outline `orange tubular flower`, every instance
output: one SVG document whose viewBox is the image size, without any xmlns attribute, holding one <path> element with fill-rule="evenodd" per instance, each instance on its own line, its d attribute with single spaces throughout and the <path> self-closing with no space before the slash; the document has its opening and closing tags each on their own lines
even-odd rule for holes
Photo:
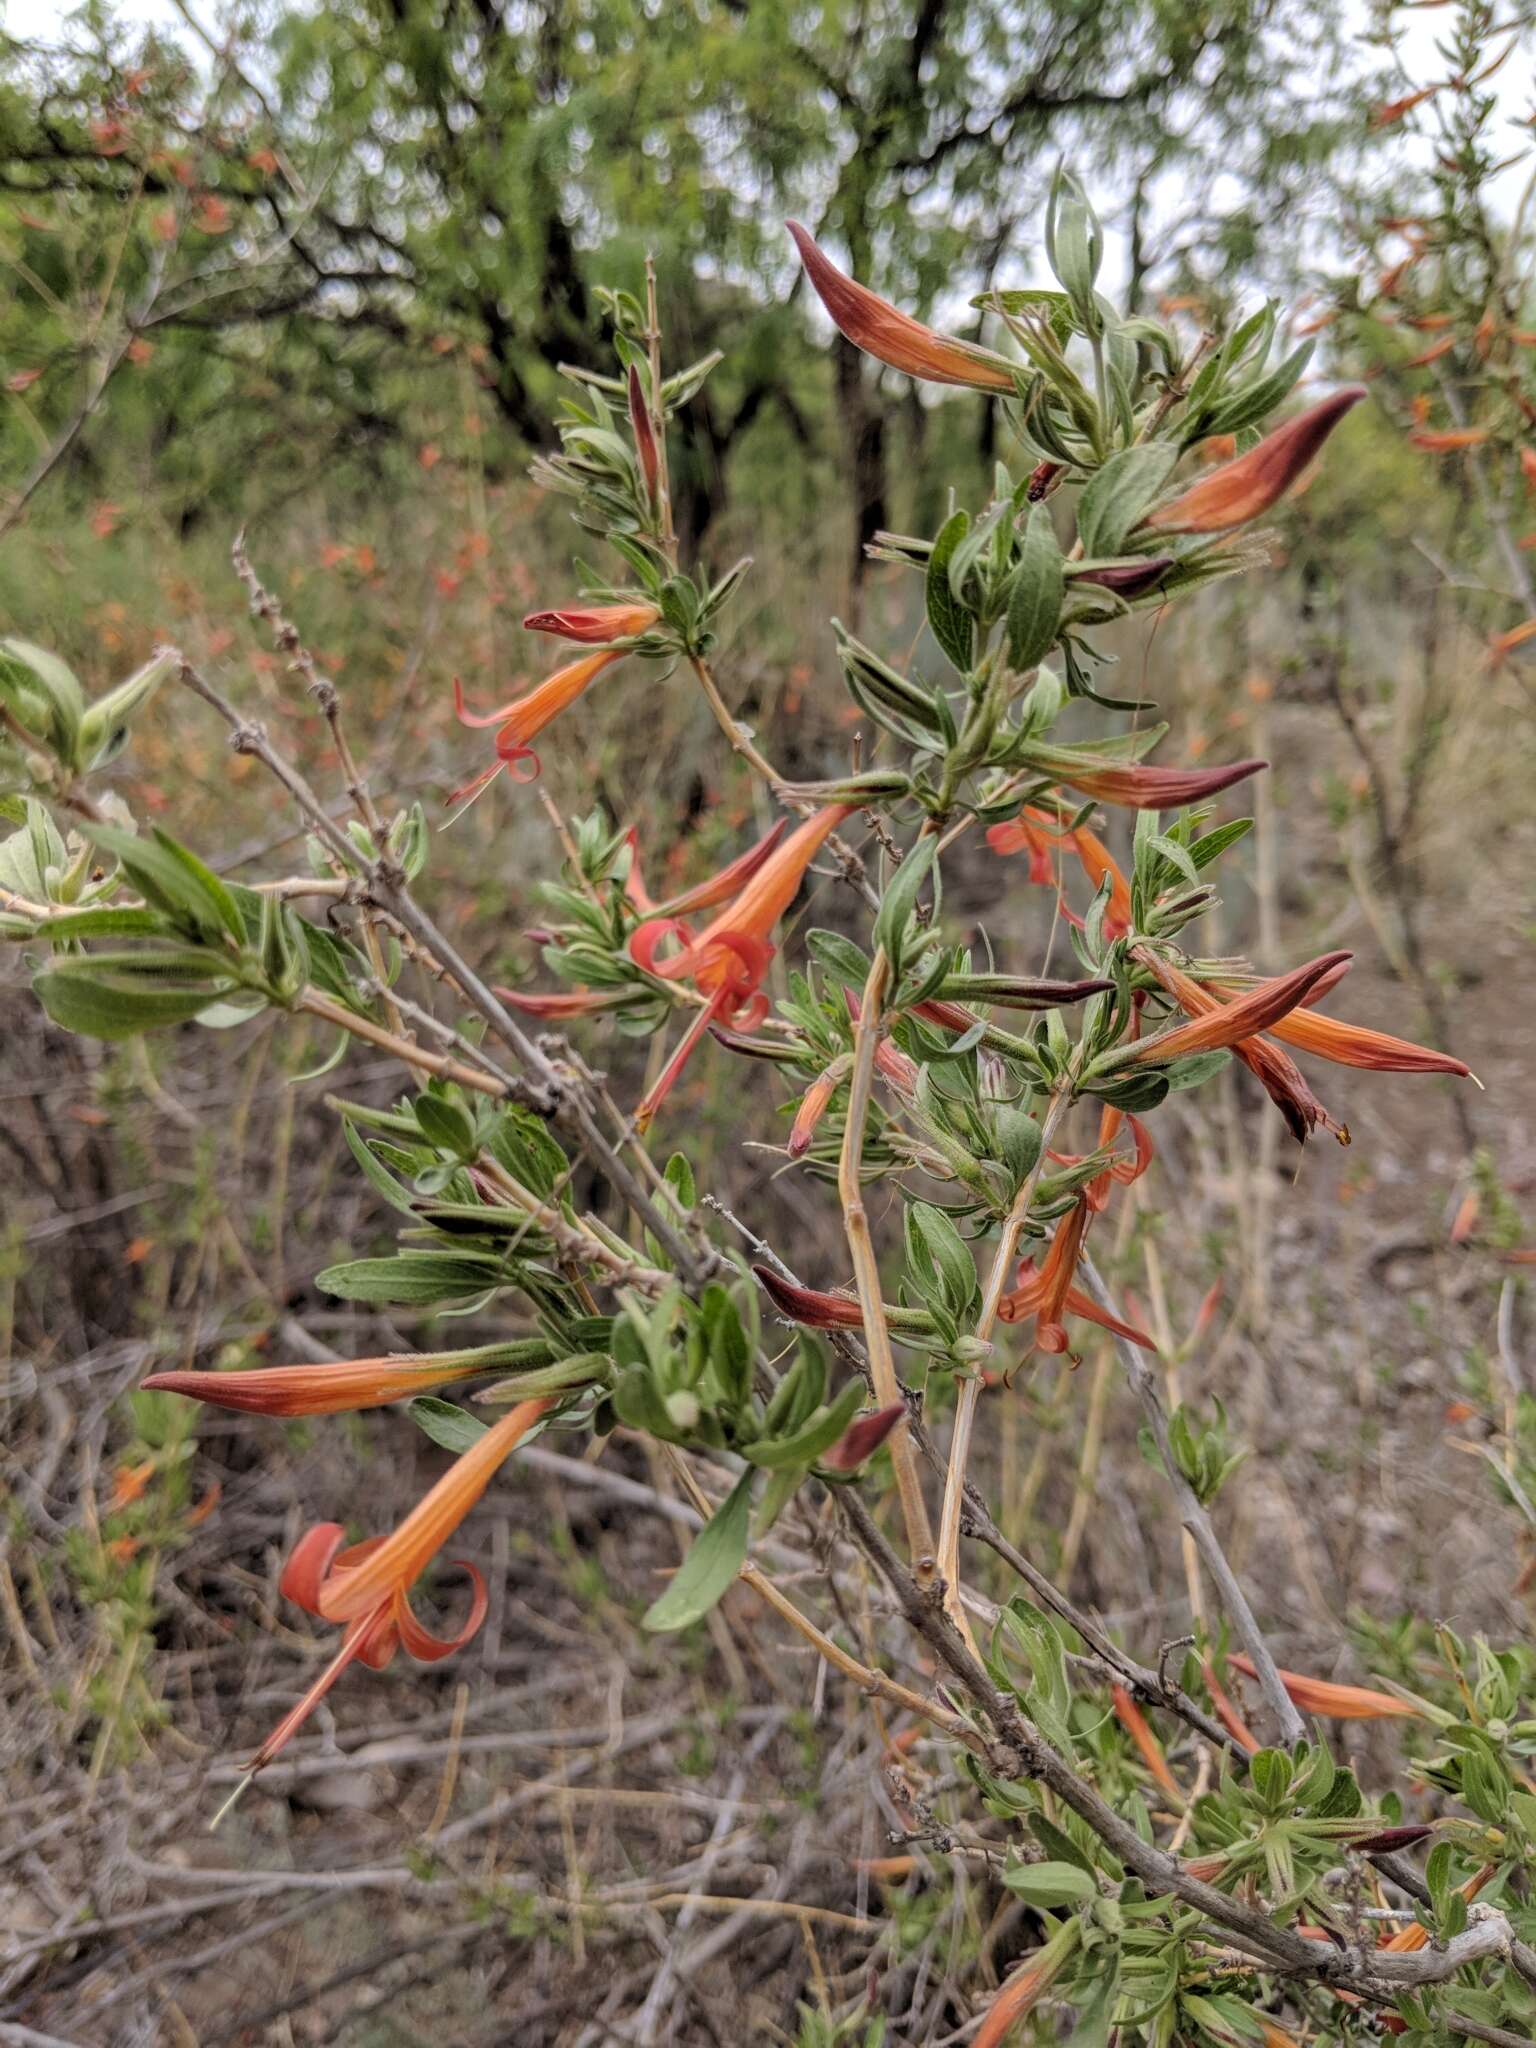
<svg viewBox="0 0 1536 2048">
<path fill-rule="evenodd" d="M 1277 1676 L 1295 1705 L 1309 1713 L 1335 1719 L 1418 1718 L 1420 1710 L 1407 1702 L 1373 1689 L 1324 1681 L 1280 1669 Z M 1243 1654 L 1233 1653 L 1228 1656 L 1229 1665 L 1253 1680 L 1256 1674 L 1252 1661 Z"/>
<path fill-rule="evenodd" d="M 526 630 L 548 633 L 583 644 L 601 644 L 644 634 L 661 617 L 656 607 L 646 601 L 635 601 L 602 606 L 534 611 L 526 615 L 522 622 Z"/>
<path fill-rule="evenodd" d="M 1202 801 L 1268 767 L 1267 761 L 1252 759 L 1206 770 L 1157 767 L 1139 763 L 1104 761 L 1082 753 L 1039 747 L 1031 750 L 1030 767 L 1054 781 L 1108 805 L 1138 809 L 1167 809 Z"/>
<path fill-rule="evenodd" d="M 1426 452 L 1456 452 L 1482 445 L 1489 438 L 1487 429 L 1477 428 L 1465 429 L 1421 430 L 1411 433 L 1408 438 L 1411 445 Z"/>
<path fill-rule="evenodd" d="M 1381 1950 L 1393 1953 L 1415 1953 L 1427 1946 L 1430 1938 L 1430 1929 L 1421 1923 L 1414 1923 L 1378 1944 Z M 1499 1866 L 1495 1863 L 1486 1863 L 1458 1888 L 1460 1895 L 1468 1901 L 1474 1900 L 1496 1874 Z"/>
<path fill-rule="evenodd" d="M 1536 618 L 1532 618 L 1506 632 L 1493 636 L 1488 643 L 1487 659 L 1489 667 L 1498 668 L 1511 652 L 1536 637 Z"/>
<path fill-rule="evenodd" d="M 1063 832 L 1043 811 L 1027 806 L 1016 819 L 989 828 L 985 838 L 990 848 L 1000 854 L 1029 851 L 1029 882 L 1056 886 L 1058 878 L 1050 849 L 1063 843 L 1070 845 L 1096 894 L 1107 875 L 1112 889 L 1104 920 L 1104 935 L 1111 940 L 1129 932 L 1132 924 L 1131 897 L 1127 879 L 1099 838 L 1085 826 Z M 1083 920 L 1063 904 L 1063 915 L 1080 928 Z"/>
<path fill-rule="evenodd" d="M 484 1371 L 501 1369 L 494 1359 L 488 1364 L 483 1351 L 470 1350 L 437 1354 L 402 1354 L 334 1363 L 285 1365 L 241 1371 L 169 1371 L 152 1375 L 142 1383 L 143 1389 L 178 1393 L 224 1409 L 287 1416 L 331 1414 L 390 1404 Z"/>
<path fill-rule="evenodd" d="M 792 1127 L 787 1148 L 791 1158 L 799 1158 L 810 1148 L 817 1127 L 839 1085 L 846 1079 L 852 1065 L 851 1055 L 840 1056 L 809 1086 L 801 1100 Z"/>
<path fill-rule="evenodd" d="M 1350 1142 L 1348 1129 L 1334 1120 L 1289 1055 L 1265 1037 L 1242 1035 L 1223 1041 L 1252 1072 L 1281 1111 L 1293 1136 L 1302 1144 L 1319 1125 L 1332 1132 L 1342 1144 Z M 1231 1029 L 1233 1005 L 1220 1002 L 1209 991 L 1156 954 L 1137 948 L 1137 958 L 1149 968 L 1190 1017 L 1220 1029 Z M 1295 1002 L 1299 1011 L 1307 1000 L 1336 981 L 1353 956 L 1345 953 L 1328 956 L 1276 981 L 1256 985 L 1247 995 L 1257 996 L 1263 989 L 1275 992 L 1320 968 Z M 1162 1046 L 1180 1035 L 1177 1031 L 1148 1043 Z M 1263 1029 L 1277 1029 L 1281 1019 L 1272 1019 Z"/>
<path fill-rule="evenodd" d="M 497 985 L 495 993 L 503 1003 L 523 1014 L 539 1018 L 558 1020 L 617 1007 L 626 999 L 625 990 L 593 991 L 583 989 L 561 992 L 525 992 Z"/>
<path fill-rule="evenodd" d="M 343 1531 L 337 1523 L 313 1526 L 294 1549 L 280 1581 L 280 1592 L 319 1618 L 348 1623 L 336 1656 L 263 1743 L 247 1768 L 252 1775 L 274 1759 L 349 1665 L 358 1660 L 377 1670 L 388 1664 L 399 1646 L 419 1661 L 438 1661 L 463 1647 L 477 1631 L 488 1607 L 485 1583 L 477 1569 L 460 1561 L 473 1586 L 471 1610 L 457 1635 L 441 1639 L 422 1626 L 410 1609 L 408 1594 L 415 1580 L 479 1499 L 495 1470 L 554 1402 L 546 1398 L 519 1403 L 458 1460 L 393 1534 L 342 1549 Z"/>
<path fill-rule="evenodd" d="M 1033 1952 L 1000 1988 L 972 2042 L 972 2048 L 1000 2048 L 1018 2022 L 1030 2014 L 1065 1966 L 1079 1944 L 1076 1924 L 1068 1921 L 1045 1944 Z"/>
<path fill-rule="evenodd" d="M 713 876 L 659 905 L 646 905 L 646 909 L 664 917 L 679 917 L 729 902 L 767 861 L 788 828 L 788 819 L 780 819 L 748 850 Z"/>
<path fill-rule="evenodd" d="M 786 223 L 811 282 L 835 325 L 858 348 L 896 369 L 921 380 L 1013 395 L 1017 387 L 1014 374 L 1006 359 L 985 348 L 938 334 L 841 272 L 826 256 L 800 222 Z"/>
<path fill-rule="evenodd" d="M 1000 1320 L 1010 1323 L 1036 1319 L 1034 1346 L 1051 1354 L 1064 1353 L 1069 1345 L 1063 1319 L 1069 1315 L 1089 1321 L 1149 1351 L 1157 1348 L 1148 1334 L 1101 1309 L 1093 1299 L 1072 1284 L 1091 1210 L 1087 1198 L 1080 1198 L 1058 1225 L 1043 1264 L 1037 1269 L 1033 1257 L 1020 1260 L 1013 1290 L 1003 1297 L 998 1310 Z"/>
<path fill-rule="evenodd" d="M 1300 478 L 1339 421 L 1367 392 L 1359 385 L 1343 388 L 1281 426 L 1244 455 L 1206 475 L 1178 497 L 1149 515 L 1144 525 L 1157 531 L 1179 533 L 1219 533 L 1245 524 L 1269 511 Z"/>
<path fill-rule="evenodd" d="M 1163 983 L 1192 1014 L 1192 1021 L 1139 1043 L 1127 1051 L 1130 1063 L 1162 1062 L 1197 1052 L 1231 1047 L 1269 1028 L 1302 1003 L 1310 989 L 1336 966 L 1353 958 L 1347 951 L 1338 951 L 1319 957 L 1279 977 L 1260 983 L 1232 1002 L 1225 1003 L 1209 998 L 1203 988 L 1148 950 L 1137 949 L 1137 956 Z"/>
<path fill-rule="evenodd" d="M 1338 1064 L 1366 1070 L 1411 1073 L 1439 1073 L 1470 1078 L 1471 1069 L 1459 1059 L 1367 1027 L 1351 1025 L 1316 1012 L 1309 1004 L 1318 995 L 1315 987 L 1308 1001 L 1268 1028 L 1273 1037 Z M 1225 993 L 1239 993 L 1231 984 L 1216 984 Z"/>
<path fill-rule="evenodd" d="M 1135 1744 L 1153 1778 L 1182 1811 L 1185 1802 L 1185 1796 L 1167 1763 L 1162 1748 L 1139 1705 L 1123 1686 L 1115 1685 L 1110 1690 L 1115 1713 Z"/>
<path fill-rule="evenodd" d="M 759 985 L 775 950 L 769 936 L 796 894 L 806 870 L 824 842 L 853 806 L 832 804 L 809 817 L 758 866 L 737 897 L 694 938 L 675 918 L 657 916 L 638 926 L 629 941 L 630 956 L 647 972 L 665 980 L 688 979 L 706 1000 L 678 1048 L 636 1111 L 637 1128 L 644 1129 L 682 1072 L 693 1051 L 711 1025 L 719 1022 L 750 1031 L 768 1011 Z M 668 936 L 682 942 L 680 950 L 664 960 L 657 957 L 657 946 Z"/>
<path fill-rule="evenodd" d="M 495 762 L 449 796 L 451 805 L 477 794 L 505 768 L 514 781 L 533 781 L 541 771 L 538 758 L 530 743 L 547 725 L 577 700 L 604 669 L 623 658 L 626 648 L 608 646 L 561 667 L 529 693 L 488 714 L 474 714 L 467 709 L 460 680 L 454 679 L 455 708 L 460 723 L 477 729 L 497 725 Z"/>
<path fill-rule="evenodd" d="M 1207 1660 L 1202 1667 L 1204 1682 L 1218 1717 L 1236 1742 L 1250 1755 L 1256 1753 L 1262 1746 L 1244 1722 L 1216 1677 L 1213 1667 Z"/>
</svg>

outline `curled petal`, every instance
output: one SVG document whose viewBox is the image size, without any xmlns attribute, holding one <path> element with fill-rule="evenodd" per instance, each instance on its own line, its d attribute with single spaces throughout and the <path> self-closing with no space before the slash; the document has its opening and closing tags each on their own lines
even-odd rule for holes
<svg viewBox="0 0 1536 2048">
<path fill-rule="evenodd" d="M 313 1615 L 320 1614 L 318 1602 L 320 1587 L 344 1541 L 344 1529 L 338 1523 L 322 1523 L 313 1526 L 299 1539 L 285 1564 L 279 1583 L 279 1593 Z"/>
<path fill-rule="evenodd" d="M 392 1612 L 401 1645 L 411 1657 L 422 1662 L 439 1661 L 455 1653 L 470 1641 L 483 1623 L 488 1608 L 488 1597 L 484 1577 L 477 1567 L 465 1560 L 455 1559 L 449 1561 L 466 1573 L 472 1584 L 472 1597 L 470 1611 L 462 1628 L 452 1636 L 440 1638 L 418 1621 L 411 1610 L 407 1596 L 403 1592 L 396 1595 Z"/>
<path fill-rule="evenodd" d="M 320 1587 L 320 1612 L 329 1620 L 352 1620 L 372 1610 L 397 1590 L 407 1589 L 470 1511 L 508 1455 L 554 1403 L 548 1397 L 519 1403 L 456 1461 L 400 1526 L 337 1584 L 335 1580 Z"/>
</svg>

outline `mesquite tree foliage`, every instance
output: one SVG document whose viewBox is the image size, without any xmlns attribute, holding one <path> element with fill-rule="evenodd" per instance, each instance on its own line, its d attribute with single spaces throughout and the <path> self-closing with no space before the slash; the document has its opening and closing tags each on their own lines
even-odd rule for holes
<svg viewBox="0 0 1536 2048">
<path fill-rule="evenodd" d="M 1222 865 L 1247 828 L 1213 803 L 1266 764 L 1170 765 L 1151 708 L 1110 693 L 1101 628 L 1265 561 L 1258 524 L 1306 471 L 1360 390 L 1289 408 L 1310 348 L 1284 349 L 1272 307 L 1217 335 L 1122 316 L 1098 289 L 1101 231 L 1085 195 L 1061 175 L 1044 226 L 1053 287 L 989 293 L 997 346 L 936 334 L 842 273 L 803 229 L 792 229 L 809 278 L 845 340 L 909 376 L 990 393 L 1012 441 L 986 504 L 954 506 L 933 536 L 878 535 L 877 553 L 921 580 L 934 653 L 902 662 L 834 625 L 839 661 L 867 741 L 858 765 L 817 783 L 788 783 L 731 711 L 714 654 L 745 565 L 711 582 L 680 558 L 669 495 L 668 433 L 712 366 L 664 367 L 654 303 L 612 294 L 613 370 L 579 370 L 542 483 L 568 496 L 583 534 L 582 595 L 526 619 L 572 649 L 538 687 L 492 710 L 458 691 L 461 720 L 491 735 L 454 800 L 516 801 L 582 692 L 701 689 L 743 778 L 759 777 L 779 819 L 718 874 L 656 898 L 665 850 L 596 811 L 568 829 L 565 872 L 541 886 L 539 989 L 488 987 L 421 903 L 427 821 L 368 785 L 331 685 L 237 547 L 252 602 L 329 723 L 349 811 L 343 819 L 221 687 L 172 649 L 98 701 L 47 651 L 10 641 L 0 659 L 10 836 L 0 847 L 0 913 L 56 1023 L 105 1040 L 286 1010 L 398 1057 L 409 1085 L 391 1107 L 338 1106 L 355 1167 L 400 1219 L 397 1250 L 331 1265 L 321 1290 L 403 1315 L 473 1314 L 502 1335 L 458 1349 L 313 1365 L 155 1375 L 151 1387 L 273 1417 L 400 1403 L 454 1461 L 398 1529 L 348 1544 L 340 1520 L 309 1530 L 286 1564 L 283 1593 L 340 1631 L 334 1660 L 251 1760 L 259 1771 L 353 1663 L 447 1656 L 479 1627 L 487 1592 L 475 1566 L 463 1625 L 441 1638 L 416 1619 L 409 1594 L 516 1447 L 541 1430 L 637 1433 L 656 1442 L 707 1519 L 644 1622 L 657 1633 L 688 1628 L 739 1580 L 853 1682 L 951 1755 L 956 1815 L 989 1820 L 1001 1880 L 1028 1906 L 1029 1947 L 972 2036 L 1100 2043 L 1525 2040 L 1536 2020 L 1532 1656 L 1439 1633 L 1431 1647 L 1381 1636 L 1382 1686 L 1339 1685 L 1278 1670 L 1209 1513 L 1241 1459 L 1220 1416 L 1165 1406 L 1158 1348 L 1093 1262 L 1106 1210 L 1157 1197 L 1157 1109 L 1240 1059 L 1299 1141 L 1349 1134 L 1293 1055 L 1402 1074 L 1466 1075 L 1462 1062 L 1316 1008 L 1350 963 L 1334 951 L 1266 979 L 1198 949 Z M 1110 1635 L 1007 1541 L 967 1476 L 978 1413 L 1021 1372 L 1057 1370 L 1085 1321 L 1105 1330 L 1222 1620 L 1171 1663 Z M 312 873 L 237 887 L 160 826 L 143 829 L 89 779 L 168 684 L 193 694 L 278 781 L 309 827 Z M 655 1165 L 692 1061 L 768 1062 L 793 1114 L 783 1153 L 837 1219 L 851 1285 L 818 1289 L 699 1189 L 685 1149 Z M 813 1507 L 827 1575 L 867 1570 L 938 1674 L 921 1692 L 878 1668 L 774 1580 L 775 1541 Z M 1010 905 L 985 959 L 948 934 L 944 867 L 965 836 L 984 840 Z M 1403 1786 L 1369 1795 L 1329 1749 L 1328 1721 L 1393 1716 L 1406 1736 Z M 647 1091 L 621 1107 L 554 1026 L 654 1041 Z M 831 876 L 860 932 L 812 928 L 768 991 L 781 924 L 811 867 Z M 1032 907 L 1067 920 L 1077 966 L 1056 979 L 1028 971 Z M 628 1234 L 575 1198 L 576 1165 L 607 1182 Z M 868 1195 L 901 1224 L 877 1247 Z M 873 2014 L 862 2000 L 836 2023 L 861 2032 Z"/>
</svg>

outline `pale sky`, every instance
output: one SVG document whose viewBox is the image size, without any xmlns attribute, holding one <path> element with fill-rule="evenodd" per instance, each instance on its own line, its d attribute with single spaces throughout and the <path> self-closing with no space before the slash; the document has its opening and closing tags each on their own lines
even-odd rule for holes
<svg viewBox="0 0 1536 2048">
<path fill-rule="evenodd" d="M 1500 110 L 1508 124 L 1501 139 L 1505 155 L 1524 157 L 1505 169 L 1494 188 L 1512 213 L 1532 172 L 1532 129 L 1513 126 L 1536 112 L 1536 86 L 1518 51 L 1499 73 Z M 1415 78 L 1429 83 L 1446 68 L 1434 45 L 1446 33 L 1452 12 L 1448 6 L 1425 6 L 1422 1 L 1418 7 L 1400 12 L 1404 52 Z M 57 35 L 72 9 L 57 0 L 0 0 L 0 25 L 18 37 L 46 40 Z M 119 13 L 128 19 L 178 32 L 196 54 L 201 55 L 174 0 L 120 0 Z M 1371 0 L 1341 0 L 1344 18 L 1363 32 L 1371 19 Z M 213 31 L 221 13 L 219 0 L 189 0 L 197 17 Z M 1378 51 L 1362 51 L 1363 57 L 1375 61 Z"/>
</svg>

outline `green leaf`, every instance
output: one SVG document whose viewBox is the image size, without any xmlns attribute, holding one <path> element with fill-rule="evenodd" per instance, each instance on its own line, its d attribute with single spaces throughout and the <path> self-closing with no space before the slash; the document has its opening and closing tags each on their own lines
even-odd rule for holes
<svg viewBox="0 0 1536 2048">
<path fill-rule="evenodd" d="M 434 1148 L 451 1153 L 460 1160 L 471 1160 L 478 1150 L 473 1120 L 461 1106 L 429 1091 L 424 1091 L 415 1098 L 412 1106 L 423 1135 Z"/>
<path fill-rule="evenodd" d="M 808 1466 L 843 1435 L 863 1404 L 866 1390 L 861 1380 L 849 1381 L 832 1405 L 819 1407 L 793 1434 L 774 1441 L 761 1441 L 745 1448 L 744 1454 L 751 1463 L 774 1471 Z"/>
<path fill-rule="evenodd" d="M 1171 474 L 1178 452 L 1171 444 L 1149 443 L 1126 449 L 1110 457 L 1082 493 L 1077 512 L 1078 532 L 1085 558 L 1101 559 L 1121 554 L 1125 542 Z"/>
<path fill-rule="evenodd" d="M 1050 515 L 1044 504 L 1032 507 L 1021 545 L 1020 560 L 1011 585 L 1007 615 L 1007 635 L 1010 666 L 1021 672 L 1037 666 L 1056 642 L 1065 590 L 1064 566 Z"/>
<path fill-rule="evenodd" d="M 952 592 L 949 574 L 951 559 L 970 528 L 969 514 L 960 509 L 949 518 L 936 537 L 928 564 L 925 593 L 928 620 L 936 641 L 954 666 L 963 674 L 969 672 L 974 658 L 974 620 Z"/>
<path fill-rule="evenodd" d="M 750 1524 L 750 1496 L 754 1473 L 745 1471 L 706 1525 L 701 1529 L 671 1582 L 642 1618 L 642 1625 L 652 1632 L 670 1632 L 687 1627 L 707 1613 L 729 1589 L 746 1557 Z"/>
<path fill-rule="evenodd" d="M 48 1017 L 65 1029 L 86 1036 L 115 1041 L 134 1037 L 146 1031 L 188 1021 L 221 999 L 230 984 L 221 981 L 191 988 L 81 971 L 73 962 L 39 973 L 32 986 Z"/>
<path fill-rule="evenodd" d="M 1003 1880 L 1006 1886 L 1029 1905 L 1050 1909 L 1079 1904 L 1097 1896 L 1097 1887 L 1093 1877 L 1073 1863 L 1049 1861 L 1033 1864 L 1021 1864 L 1005 1870 Z"/>
<path fill-rule="evenodd" d="M 902 949 L 903 936 L 915 909 L 918 896 L 933 866 L 938 842 L 933 834 L 925 834 L 906 854 L 885 892 L 875 923 L 873 935 L 876 945 L 883 947 L 890 961 L 893 979 L 899 978 L 903 962 Z"/>
<path fill-rule="evenodd" d="M 86 838 L 118 861 L 126 876 L 151 904 L 206 933 L 224 932 L 239 944 L 246 943 L 246 925 L 233 892 L 204 863 L 157 827 L 150 838 L 106 824 L 92 822 L 81 826 Z"/>
<path fill-rule="evenodd" d="M 423 1395 L 412 1398 L 406 1406 L 410 1417 L 436 1445 L 457 1454 L 467 1451 L 485 1434 L 488 1427 L 456 1404 L 437 1396 Z"/>
<path fill-rule="evenodd" d="M 464 1297 L 507 1282 L 501 1261 L 493 1257 L 478 1258 L 465 1254 L 419 1251 L 339 1263 L 317 1274 L 315 1284 L 324 1292 L 349 1300 L 419 1306 Z"/>
<path fill-rule="evenodd" d="M 7 704 L 27 731 L 48 742 L 61 762 L 72 769 L 85 765 L 79 758 L 79 736 L 85 708 L 83 692 L 72 670 L 56 655 L 22 639 L 0 639 L 0 703 Z"/>
</svg>

